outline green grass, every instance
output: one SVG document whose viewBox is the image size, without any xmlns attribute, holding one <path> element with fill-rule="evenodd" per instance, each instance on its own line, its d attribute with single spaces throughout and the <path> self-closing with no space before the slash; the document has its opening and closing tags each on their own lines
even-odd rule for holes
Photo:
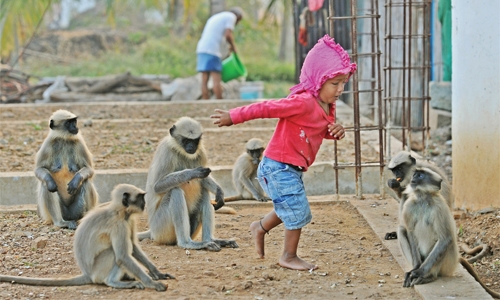
<svg viewBox="0 0 500 300">
<path fill-rule="evenodd" d="M 24 71 L 36 77 L 51 77 L 61 75 L 76 77 L 94 77 L 129 72 L 134 75 L 149 74 L 167 74 L 173 77 L 189 77 L 195 75 L 196 56 L 195 49 L 205 21 L 200 17 L 192 22 L 188 33 L 185 37 L 180 38 L 173 34 L 171 24 L 160 26 L 137 27 L 127 30 L 127 45 L 116 45 L 102 56 L 95 58 L 70 58 L 72 63 L 57 63 L 53 61 L 41 59 L 31 59 L 26 63 L 18 66 Z M 269 22 L 263 24 L 244 19 L 235 29 L 235 36 L 240 58 L 247 68 L 248 74 L 247 81 L 265 81 L 264 98 L 276 98 L 285 97 L 289 92 L 289 88 L 294 85 L 294 79 L 295 69 L 294 62 L 284 62 L 278 60 L 279 28 L 273 24 Z M 89 21 L 81 18 L 77 21 L 87 27 Z M 123 24 L 117 21 L 117 26 L 123 26 L 122 31 L 131 24 Z"/>
</svg>

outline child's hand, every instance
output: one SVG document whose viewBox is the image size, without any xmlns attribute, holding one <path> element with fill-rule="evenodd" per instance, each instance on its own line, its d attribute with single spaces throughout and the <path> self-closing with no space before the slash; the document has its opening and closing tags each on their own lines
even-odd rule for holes
<svg viewBox="0 0 500 300">
<path fill-rule="evenodd" d="M 332 137 L 333 136 L 339 140 L 345 137 L 345 130 L 342 125 L 338 124 L 329 124 L 328 127 L 328 131 Z"/>
<path fill-rule="evenodd" d="M 216 109 L 214 110 L 216 114 L 211 115 L 210 118 L 216 119 L 213 123 L 217 125 L 218 125 L 218 127 L 226 126 L 230 126 L 233 125 L 229 112 L 224 110 Z"/>
</svg>

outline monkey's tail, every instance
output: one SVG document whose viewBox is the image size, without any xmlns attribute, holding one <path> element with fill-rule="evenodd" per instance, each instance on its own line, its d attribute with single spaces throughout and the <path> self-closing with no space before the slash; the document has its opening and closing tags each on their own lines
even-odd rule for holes
<svg viewBox="0 0 500 300">
<path fill-rule="evenodd" d="M 468 262 L 465 258 L 461 257 L 460 256 L 459 261 L 464 268 L 472 275 L 475 279 L 486 291 L 486 292 L 490 294 L 493 298 L 500 299 L 500 293 L 496 292 L 492 290 L 483 283 L 480 279 L 478 275 L 475 271 L 474 269 Z"/>
<path fill-rule="evenodd" d="M 225 207 L 227 206 L 223 207 L 222 207 L 215 211 L 218 214 L 233 214 L 233 215 L 237 214 L 237 212 L 234 208 L 230 207 Z"/>
<path fill-rule="evenodd" d="M 470 255 L 474 255 L 479 252 L 480 253 L 466 260 L 471 264 L 482 258 L 487 255 L 489 250 L 489 246 L 486 244 L 482 244 L 477 246 L 472 249 L 471 249 L 465 244 L 461 243 L 459 246 L 466 254 Z"/>
<path fill-rule="evenodd" d="M 44 286 L 77 286 L 89 284 L 93 283 L 91 279 L 87 276 L 82 274 L 75 277 L 65 279 L 59 278 L 32 278 L 28 277 L 12 276 L 0 275 L 0 282 L 7 282 L 23 284 L 29 285 Z"/>
<path fill-rule="evenodd" d="M 236 195 L 238 196 L 233 196 L 224 198 L 225 203 L 226 202 L 230 202 L 242 200 L 251 200 L 254 198 L 250 199 L 245 198 L 241 195 Z"/>
</svg>

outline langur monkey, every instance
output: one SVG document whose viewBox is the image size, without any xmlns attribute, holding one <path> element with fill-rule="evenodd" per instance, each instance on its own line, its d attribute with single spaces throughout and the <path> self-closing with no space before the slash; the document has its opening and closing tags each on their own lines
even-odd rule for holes
<svg viewBox="0 0 500 300">
<path fill-rule="evenodd" d="M 388 165 L 388 169 L 392 172 L 395 177 L 388 180 L 388 187 L 392 189 L 396 194 L 400 203 L 400 210 L 405 202 L 405 197 L 403 193 L 412 179 L 415 169 L 425 167 L 430 169 L 439 174 L 443 180 L 441 186 L 441 193 L 445 200 L 450 210 L 453 211 L 454 207 L 454 198 L 452 192 L 451 186 L 444 173 L 440 168 L 433 164 L 424 160 L 414 158 L 409 151 L 400 151 L 392 158 Z M 397 232 L 390 232 L 385 235 L 385 240 L 396 239 L 397 237 Z"/>
<path fill-rule="evenodd" d="M 50 131 L 36 155 L 36 166 L 34 171 L 35 175 L 39 180 L 38 185 L 38 214 L 45 222 L 64 228 L 76 229 L 77 221 L 82 218 L 86 212 L 93 208 L 99 199 L 92 181 L 94 172 L 93 168 L 92 155 L 88 149 L 82 136 L 79 132 L 77 125 L 77 116 L 67 110 L 57 110 L 50 118 Z"/>
<path fill-rule="evenodd" d="M 138 234 L 140 240 L 149 238 L 161 244 L 176 245 L 188 249 L 206 249 L 210 251 L 220 251 L 222 247 L 238 247 L 236 241 L 216 239 L 212 235 L 215 228 L 214 208 L 218 209 L 224 205 L 224 194 L 222 189 L 209 174 L 211 170 L 206 167 L 207 158 L 205 150 L 201 141 L 203 130 L 198 121 L 188 117 L 181 117 L 170 129 L 170 134 L 161 141 L 156 150 L 148 173 L 146 185 L 146 205 L 148 216 L 149 230 Z M 192 240 L 199 232 L 201 228 L 202 234 L 202 242 Z M 215 194 L 215 205 L 211 204 L 209 192 Z"/>
<path fill-rule="evenodd" d="M 400 225 L 398 231 L 399 242 L 402 252 L 406 259 L 412 266 L 412 270 L 405 273 L 403 287 L 411 287 L 417 284 L 424 284 L 436 280 L 438 276 L 452 276 L 459 262 L 468 270 L 490 295 L 498 298 L 500 295 L 486 287 L 480 280 L 475 271 L 465 259 L 459 256 L 456 233 L 456 225 L 447 202 L 440 192 L 443 179 L 440 174 L 429 168 L 416 168 L 409 184 L 403 193 L 406 198 L 400 213 Z"/>
<path fill-rule="evenodd" d="M 246 143 L 246 152 L 242 153 L 237 159 L 232 170 L 232 175 L 233 183 L 238 195 L 225 198 L 225 202 L 240 200 L 256 200 L 262 202 L 266 202 L 271 199 L 266 196 L 264 192 L 256 178 L 257 169 L 262 157 L 265 147 L 264 143 L 261 139 L 253 138 Z"/>
<path fill-rule="evenodd" d="M 174 278 L 171 274 L 162 274 L 147 257 L 141 249 L 136 236 L 136 215 L 141 214 L 145 208 L 144 191 L 132 185 L 126 184 L 119 184 L 112 190 L 110 202 L 100 205 L 92 210 L 83 218 L 74 235 L 74 252 L 76 261 L 82 272 L 79 276 L 68 278 L 32 278 L 0 275 L 0 281 L 42 286 L 74 286 L 90 284 L 104 284 L 111 287 L 123 289 L 130 288 L 153 288 L 159 291 L 165 291 L 168 287 L 161 282 L 154 280 Z M 138 261 L 149 270 L 149 275 L 141 268 Z"/>
</svg>

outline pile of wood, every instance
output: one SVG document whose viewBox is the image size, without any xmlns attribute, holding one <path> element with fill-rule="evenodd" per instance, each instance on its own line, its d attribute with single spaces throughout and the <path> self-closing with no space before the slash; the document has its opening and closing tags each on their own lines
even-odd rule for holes
<svg viewBox="0 0 500 300">
<path fill-rule="evenodd" d="M 0 103 L 17 103 L 22 102 L 21 99 L 24 94 L 29 90 L 29 75 L 19 71 L 11 69 L 3 65 L 0 65 Z"/>
</svg>

